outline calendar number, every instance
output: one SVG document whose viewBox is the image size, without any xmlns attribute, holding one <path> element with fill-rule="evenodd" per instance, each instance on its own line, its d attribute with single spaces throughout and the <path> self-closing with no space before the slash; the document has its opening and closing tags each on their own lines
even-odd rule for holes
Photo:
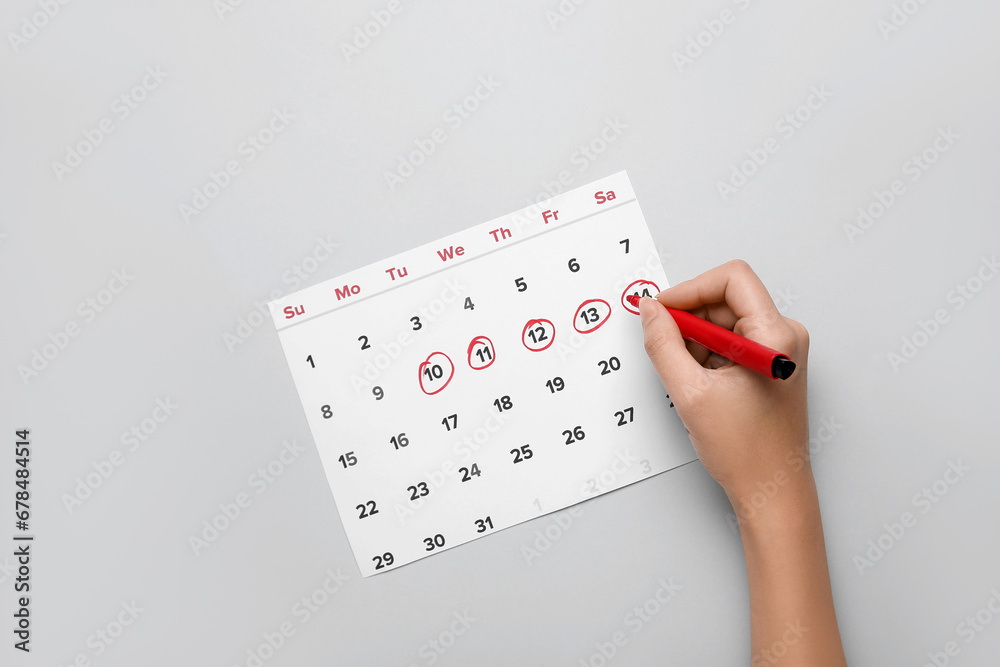
<svg viewBox="0 0 1000 667">
<path fill-rule="evenodd" d="M 471 299 L 471 297 L 466 297 L 464 303 L 464 309 L 473 310 L 474 310 L 475 306 Z"/>
<path fill-rule="evenodd" d="M 462 475 L 461 482 L 466 482 L 471 481 L 472 477 L 477 477 L 481 475 L 481 472 L 479 468 L 478 464 L 472 464 L 471 468 L 461 467 L 459 471 Z"/>
<path fill-rule="evenodd" d="M 509 395 L 506 395 L 496 399 L 493 403 L 500 413 L 501 412 L 511 409 L 513 404 Z"/>
<path fill-rule="evenodd" d="M 601 375 L 607 375 L 615 371 L 620 370 L 621 366 L 620 360 L 613 355 L 609 360 L 605 361 L 603 360 L 598 362 L 598 366 L 601 368 Z"/>
<path fill-rule="evenodd" d="M 363 335 L 358 337 L 358 341 L 361 342 L 361 350 L 366 350 L 370 348 L 369 339 L 367 336 Z"/>
<path fill-rule="evenodd" d="M 408 446 L 409 440 L 405 433 L 401 433 L 396 436 L 390 437 L 390 442 L 394 447 L 395 450 Z"/>
<path fill-rule="evenodd" d="M 310 355 L 306 357 L 306 362 L 307 360 L 310 364 L 312 368 L 315 368 L 315 364 L 312 355 Z"/>
<path fill-rule="evenodd" d="M 577 426 L 570 430 L 563 430 L 562 435 L 566 437 L 566 445 L 585 439 L 585 433 L 581 426 Z"/>
<path fill-rule="evenodd" d="M 633 407 L 628 407 L 621 411 L 616 411 L 614 416 L 618 418 L 617 424 L 619 427 L 624 426 L 633 421 Z"/>
<path fill-rule="evenodd" d="M 449 356 L 442 352 L 433 352 L 418 367 L 418 378 L 421 390 L 428 395 L 433 395 L 442 391 L 450 382 L 454 374 L 455 368 Z"/>
<path fill-rule="evenodd" d="M 580 266 L 576 259 L 577 258 L 571 258 L 568 263 L 568 267 L 571 272 L 577 272 L 580 270 Z"/>
<path fill-rule="evenodd" d="M 321 413 L 324 419 L 331 419 L 333 415 L 332 410 L 330 405 L 323 405 L 321 408 Z"/>
<path fill-rule="evenodd" d="M 376 556 L 372 559 L 375 564 L 375 569 L 378 570 L 382 569 L 393 564 L 394 560 L 393 554 L 390 552 L 386 552 L 380 556 Z"/>
<path fill-rule="evenodd" d="M 659 287 L 653 282 L 646 280 L 637 280 L 630 284 L 622 293 L 621 302 L 624 308 L 628 311 L 634 314 L 639 314 L 638 308 L 627 301 L 630 296 L 647 297 L 653 297 L 660 292 Z"/>
<path fill-rule="evenodd" d="M 513 456 L 513 463 L 519 463 L 532 458 L 533 454 L 532 450 L 530 449 L 530 445 L 524 445 L 519 448 L 510 450 L 510 452 Z"/>
<path fill-rule="evenodd" d="M 420 482 L 415 485 L 407 487 L 407 489 L 410 493 L 410 500 L 413 501 L 417 500 L 422 497 L 426 497 L 430 492 L 429 488 L 426 482 Z"/>
<path fill-rule="evenodd" d="M 620 245 L 624 245 L 624 250 L 625 254 L 629 254 L 629 239 L 627 238 L 618 242 Z"/>
<path fill-rule="evenodd" d="M 375 501 L 368 501 L 355 507 L 360 511 L 359 519 L 367 518 L 377 513 L 378 512 Z"/>
<path fill-rule="evenodd" d="M 415 316 L 409 319 L 412 324 L 413 324 L 412 329 L 415 331 L 422 329 L 422 324 L 419 317 Z"/>
<path fill-rule="evenodd" d="M 554 343 L 555 333 L 555 329 L 554 325 L 550 320 L 544 319 L 532 319 L 527 322 L 522 331 L 522 342 L 527 349 L 536 352 L 545 350 Z"/>
<path fill-rule="evenodd" d="M 577 332 L 584 334 L 592 333 L 601 327 L 609 318 L 611 314 L 611 307 L 609 303 L 602 299 L 591 299 L 582 303 L 578 308 L 574 317 L 574 327 Z"/>
<path fill-rule="evenodd" d="M 528 287 L 523 277 L 515 279 L 515 284 L 517 288 L 518 292 L 522 292 L 526 291 Z"/>
<path fill-rule="evenodd" d="M 383 389 L 379 386 L 375 386 L 372 390 L 372 394 L 374 395 L 376 400 L 382 400 L 384 397 L 384 393 Z"/>
<path fill-rule="evenodd" d="M 434 535 L 436 536 L 426 538 L 425 537 L 423 541 L 426 546 L 426 551 L 432 551 L 436 548 L 444 547 L 445 543 L 445 538 L 440 534 Z"/>
<path fill-rule="evenodd" d="M 475 524 L 477 528 L 477 533 L 484 533 L 488 529 L 493 529 L 493 523 L 491 518 L 492 517 L 488 516 L 482 519 L 476 519 Z"/>
<path fill-rule="evenodd" d="M 451 431 L 453 428 L 457 428 L 457 414 L 453 414 L 445 417 L 442 421 L 442 425 L 444 425 L 447 431 Z"/>
<path fill-rule="evenodd" d="M 344 468 L 356 465 L 358 461 L 353 451 L 350 451 L 340 456 L 338 459 L 342 464 Z"/>
<path fill-rule="evenodd" d="M 564 390 L 565 386 L 564 380 L 558 376 L 546 382 L 546 386 L 550 389 L 550 393 L 555 393 Z"/>
<path fill-rule="evenodd" d="M 495 359 L 495 351 L 493 343 L 490 338 L 483 336 L 476 336 L 470 343 L 467 349 L 467 360 L 470 367 L 475 370 L 482 370 L 492 365 Z"/>
</svg>

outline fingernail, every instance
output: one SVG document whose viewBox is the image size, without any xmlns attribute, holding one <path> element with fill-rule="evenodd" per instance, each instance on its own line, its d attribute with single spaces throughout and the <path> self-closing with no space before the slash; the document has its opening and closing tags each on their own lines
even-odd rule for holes
<svg viewBox="0 0 1000 667">
<path fill-rule="evenodd" d="M 660 308 L 658 308 L 653 298 L 643 296 L 639 302 L 640 320 L 644 328 L 646 326 L 660 314 Z"/>
</svg>

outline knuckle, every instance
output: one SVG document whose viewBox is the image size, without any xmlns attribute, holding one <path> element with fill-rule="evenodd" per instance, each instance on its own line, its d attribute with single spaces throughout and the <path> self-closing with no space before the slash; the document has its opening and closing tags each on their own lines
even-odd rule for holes
<svg viewBox="0 0 1000 667">
<path fill-rule="evenodd" d="M 807 328 L 799 322 L 793 319 L 785 318 L 786 321 L 792 330 L 798 343 L 808 348 L 810 336 Z"/>
<path fill-rule="evenodd" d="M 742 259 L 734 259 L 727 262 L 726 266 L 730 268 L 731 271 L 738 273 L 754 273 L 752 268 L 748 262 Z"/>
<path fill-rule="evenodd" d="M 771 328 L 770 338 L 778 350 L 788 354 L 795 354 L 801 356 L 808 353 L 809 339 L 808 333 L 805 327 L 797 321 L 782 317 L 781 325 Z"/>
<path fill-rule="evenodd" d="M 779 351 L 797 349 L 798 343 L 798 339 L 791 327 L 786 326 L 777 328 L 772 332 L 772 339 L 775 343 Z"/>
</svg>

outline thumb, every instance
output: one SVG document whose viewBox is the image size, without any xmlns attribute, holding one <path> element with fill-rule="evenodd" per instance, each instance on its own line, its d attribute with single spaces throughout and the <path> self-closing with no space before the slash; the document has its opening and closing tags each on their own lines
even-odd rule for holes
<svg viewBox="0 0 1000 667">
<path fill-rule="evenodd" d="M 646 351 L 656 371 L 665 387 L 671 393 L 683 386 L 696 384 L 698 377 L 705 369 L 690 355 L 677 325 L 664 306 L 656 299 L 644 296 L 639 302 L 640 317 L 644 332 L 644 342 Z"/>
</svg>

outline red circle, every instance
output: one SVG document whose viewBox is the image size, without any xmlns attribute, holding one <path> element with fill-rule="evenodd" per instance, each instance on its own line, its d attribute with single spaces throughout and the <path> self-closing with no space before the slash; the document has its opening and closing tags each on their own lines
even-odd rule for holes
<svg viewBox="0 0 1000 667">
<path fill-rule="evenodd" d="M 611 307 L 609 303 L 602 299 L 591 299 L 582 303 L 578 308 L 574 316 L 574 328 L 578 333 L 585 334 L 591 333 L 599 328 L 610 319 L 611 313 Z M 576 322 L 581 312 L 587 305 L 593 303 L 603 303 L 607 308 L 607 315 L 595 326 L 590 329 L 584 330 L 578 328 Z"/>
<path fill-rule="evenodd" d="M 643 284 L 652 286 L 657 294 L 660 292 L 659 287 L 651 281 L 645 280 L 637 280 L 630 284 L 622 293 L 621 302 L 623 306 L 627 311 L 637 315 L 639 314 L 638 308 L 633 306 L 626 301 L 626 297 L 628 296 L 635 286 Z"/>
<path fill-rule="evenodd" d="M 470 367 L 475 370 L 483 370 L 493 364 L 496 359 L 496 352 L 492 342 L 487 336 L 478 336 L 473 338 L 468 347 L 467 354 L 467 360 Z M 491 353 L 491 358 L 489 362 L 482 366 L 473 366 L 472 361 L 472 356 L 475 346 L 486 343 Z"/>
<path fill-rule="evenodd" d="M 426 360 L 419 365 L 418 372 L 418 380 L 421 390 L 428 395 L 433 395 L 438 393 L 444 389 L 450 382 L 455 373 L 455 367 L 449 356 L 443 352 L 434 352 L 427 356 Z M 434 391 L 429 392 L 424 388 L 423 381 L 423 374 L 424 370 L 431 362 L 431 358 L 439 354 L 446 358 L 451 369 L 448 376 L 440 387 Z"/>
<path fill-rule="evenodd" d="M 550 320 L 542 318 L 529 320 L 522 330 L 522 343 L 528 350 L 538 352 L 543 351 L 553 344 L 555 337 L 555 329 L 554 325 Z M 525 339 L 527 332 L 532 326 L 541 324 L 546 322 L 552 331 L 549 342 L 543 347 L 539 348 L 533 348 L 528 345 Z"/>
</svg>

